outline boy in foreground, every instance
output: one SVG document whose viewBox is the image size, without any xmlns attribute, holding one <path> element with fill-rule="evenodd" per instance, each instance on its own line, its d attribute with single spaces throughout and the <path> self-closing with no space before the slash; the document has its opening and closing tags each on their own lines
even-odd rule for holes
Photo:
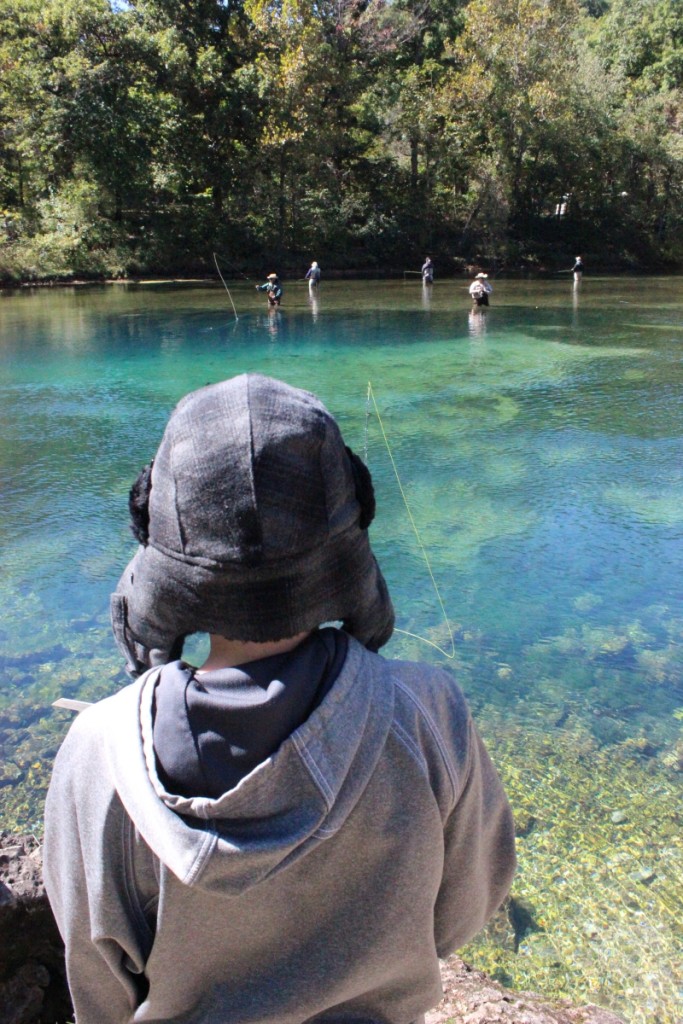
<svg viewBox="0 0 683 1024">
<path fill-rule="evenodd" d="M 185 396 L 172 415 L 153 464 L 142 472 L 131 493 L 133 524 L 140 546 L 112 598 L 113 627 L 135 683 L 80 714 L 58 754 L 46 805 L 45 874 L 48 893 L 66 945 L 67 971 L 78 1024 L 145 1022 L 188 1024 L 411 1024 L 442 998 L 438 961 L 479 932 L 508 892 L 514 868 L 513 824 L 505 795 L 453 677 L 432 666 L 387 660 L 375 652 L 390 639 L 395 618 L 386 586 L 366 534 L 375 510 L 370 473 L 343 441 L 334 419 L 314 396 L 263 376 L 244 375 Z M 185 637 L 195 631 L 210 634 L 210 654 L 198 670 L 180 660 Z"/>
</svg>

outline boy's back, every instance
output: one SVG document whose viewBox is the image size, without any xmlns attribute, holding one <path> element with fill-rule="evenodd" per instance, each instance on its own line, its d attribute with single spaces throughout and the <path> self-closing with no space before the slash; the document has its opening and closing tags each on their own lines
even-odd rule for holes
<svg viewBox="0 0 683 1024">
<path fill-rule="evenodd" d="M 173 661 L 150 668 L 129 687 L 79 716 L 58 755 L 46 809 L 45 871 L 47 887 L 67 948 L 67 964 L 78 1024 L 175 1021 L 190 1024 L 302 1024 L 313 1021 L 410 1023 L 441 999 L 438 959 L 473 937 L 504 898 L 515 866 L 510 808 L 453 677 L 431 666 L 386 660 L 344 630 L 307 628 L 294 642 L 260 636 L 257 641 L 212 637 L 212 653 L 203 672 Z M 342 522 L 342 550 L 363 550 L 355 565 L 366 577 L 329 579 L 340 620 L 354 620 L 347 601 L 364 590 L 359 634 L 377 638 L 392 617 L 385 586 L 370 552 L 356 539 L 369 515 L 368 481 L 351 461 L 342 471 L 359 498 L 357 512 L 344 523 L 350 492 L 340 484 L 340 466 L 326 465 L 320 476 L 333 482 L 320 491 L 328 521 L 316 544 L 334 546 Z M 137 663 L 177 644 L 178 618 L 144 606 L 145 543 L 136 557 L 141 579 L 125 580 L 127 655 Z M 259 391 L 259 409 L 288 400 L 291 389 L 263 378 L 238 379 L 216 387 Z M 287 558 L 253 561 L 253 553 L 228 572 L 263 577 L 278 569 L 280 591 Z M 204 575 L 198 579 L 193 554 L 188 574 L 189 603 L 199 607 Z M 295 454 L 301 467 L 311 420 L 306 409 Z M 263 506 L 263 465 L 255 468 L 254 507 Z M 147 545 L 154 544 L 154 504 L 150 502 Z M 234 530 L 225 524 L 233 549 L 245 512 Z M 335 441 L 335 458 L 356 459 Z M 217 587 L 224 586 L 222 561 L 216 560 Z M 262 416 L 251 437 L 269 433 Z M 292 465 L 291 435 L 281 458 Z M 254 731 L 266 745 L 252 749 Z M 300 566 L 306 550 L 290 555 Z M 185 550 L 199 539 L 184 535 Z"/>
</svg>

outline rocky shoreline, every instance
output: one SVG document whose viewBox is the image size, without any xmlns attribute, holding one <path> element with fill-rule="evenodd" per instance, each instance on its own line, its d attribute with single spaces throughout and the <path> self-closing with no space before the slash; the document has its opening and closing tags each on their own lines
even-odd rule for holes
<svg viewBox="0 0 683 1024">
<path fill-rule="evenodd" d="M 1 832 L 0 837 L 0 1024 L 67 1024 L 74 1019 L 65 976 L 62 944 L 45 893 L 42 877 L 42 849 L 37 837 Z M 592 1005 L 578 1007 L 565 1002 L 554 1002 L 535 994 L 508 990 L 482 973 L 471 968 L 455 955 L 442 964 L 444 999 L 438 1007 L 426 1015 L 426 1024 L 622 1024 L 621 1018 L 602 1008 Z"/>
<path fill-rule="evenodd" d="M 44 889 L 42 877 L 42 848 L 37 838 L 2 832 L 0 836 L 0 1024 L 65 1024 L 73 1018 L 64 969 L 63 946 Z"/>
</svg>

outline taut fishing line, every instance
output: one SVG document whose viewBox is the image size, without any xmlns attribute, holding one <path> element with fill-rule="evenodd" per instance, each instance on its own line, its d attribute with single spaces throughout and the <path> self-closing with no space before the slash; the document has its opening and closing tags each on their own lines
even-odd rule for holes
<svg viewBox="0 0 683 1024">
<path fill-rule="evenodd" d="M 235 320 L 239 320 L 233 300 L 227 285 L 224 279 L 219 266 L 216 254 L 214 251 L 213 256 L 217 271 L 222 282 L 228 295 L 234 311 Z"/>
<path fill-rule="evenodd" d="M 427 551 L 421 539 L 420 533 L 410 508 L 377 404 L 371 382 L 368 381 L 365 427 L 365 457 L 366 463 L 368 458 L 368 425 L 370 413 L 370 402 L 373 407 L 404 505 L 421 553 L 424 559 L 446 626 L 450 640 L 451 648 L 450 652 L 444 649 L 437 643 L 419 634 L 413 633 L 403 629 L 395 628 L 395 632 L 421 641 L 436 649 L 450 660 L 454 660 L 456 654 L 455 641 L 442 597 L 433 572 Z"/>
</svg>

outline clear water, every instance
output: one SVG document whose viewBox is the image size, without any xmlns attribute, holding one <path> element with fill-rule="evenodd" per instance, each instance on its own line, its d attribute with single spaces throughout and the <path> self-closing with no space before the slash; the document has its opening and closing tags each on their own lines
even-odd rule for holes
<svg viewBox="0 0 683 1024">
<path fill-rule="evenodd" d="M 607 1003 L 631 1019 L 674 1022 L 683 998 L 683 480 L 683 279 L 587 279 L 577 288 L 563 277 L 544 282 L 497 281 L 488 313 L 471 316 L 465 283 L 325 282 L 313 300 L 304 284 L 287 283 L 283 307 L 271 315 L 250 283 L 229 283 L 239 320 L 224 289 L 115 286 L 6 294 L 0 298 L 0 598 L 0 804 L 9 827 L 38 830 L 49 766 L 69 719 L 49 706 L 60 695 L 97 699 L 126 682 L 108 628 L 108 596 L 133 548 L 126 517 L 126 493 L 135 474 L 154 452 L 170 410 L 182 393 L 249 369 L 271 374 L 318 393 L 339 420 L 348 443 L 370 461 L 380 509 L 371 537 L 393 594 L 400 629 L 386 653 L 451 664 L 466 691 L 510 791 L 520 827 L 520 871 L 514 892 L 530 916 L 513 928 L 502 919 L 466 954 L 512 984 Z M 450 661 L 425 639 L 450 652 L 449 628 L 455 637 L 455 658 Z M 370 381 L 388 445 L 368 393 Z"/>
</svg>

